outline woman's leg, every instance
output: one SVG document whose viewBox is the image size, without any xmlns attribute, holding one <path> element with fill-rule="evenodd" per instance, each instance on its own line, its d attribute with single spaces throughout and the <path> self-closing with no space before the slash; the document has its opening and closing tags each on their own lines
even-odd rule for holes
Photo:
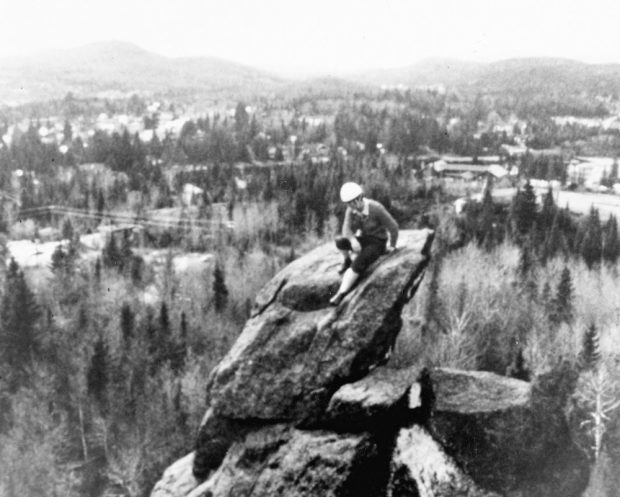
<svg viewBox="0 0 620 497">
<path fill-rule="evenodd" d="M 343 274 L 351 265 L 357 254 L 352 251 L 352 247 L 350 242 L 347 238 L 343 237 L 339 237 L 335 239 L 336 245 L 343 257 L 343 262 L 340 267 L 338 271 L 339 274 Z"/>
<path fill-rule="evenodd" d="M 340 294 L 344 295 L 350 291 L 355 284 L 359 278 L 360 274 L 356 272 L 353 268 L 348 268 L 344 273 L 339 289 L 336 295 Z"/>
<path fill-rule="evenodd" d="M 357 282 L 360 276 L 367 268 L 383 254 L 385 249 L 383 244 L 372 243 L 367 245 L 363 244 L 361 251 L 353 261 L 350 267 L 345 270 L 343 276 L 338 292 L 330 299 L 330 304 L 334 305 L 338 305 L 342 299 L 353 287 Z"/>
</svg>

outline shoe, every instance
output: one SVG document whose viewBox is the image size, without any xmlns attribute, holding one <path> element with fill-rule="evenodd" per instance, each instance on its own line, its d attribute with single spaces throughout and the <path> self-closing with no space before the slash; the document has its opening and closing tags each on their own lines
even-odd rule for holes
<svg viewBox="0 0 620 497">
<path fill-rule="evenodd" d="M 352 263 L 350 258 L 346 258 L 341 265 L 338 271 L 338 274 L 341 275 L 350 267 Z"/>
<path fill-rule="evenodd" d="M 340 294 L 338 293 L 332 297 L 329 301 L 329 304 L 333 306 L 338 306 L 341 302 L 344 297 L 344 294 Z"/>
<path fill-rule="evenodd" d="M 393 350 L 393 346 L 392 346 L 390 347 L 389 347 L 385 354 L 384 358 L 384 362 L 388 362 L 392 355 Z"/>
</svg>

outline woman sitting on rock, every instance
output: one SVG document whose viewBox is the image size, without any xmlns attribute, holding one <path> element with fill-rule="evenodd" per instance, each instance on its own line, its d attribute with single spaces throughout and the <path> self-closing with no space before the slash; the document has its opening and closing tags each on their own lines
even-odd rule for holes
<svg viewBox="0 0 620 497">
<path fill-rule="evenodd" d="M 344 257 L 344 261 L 339 271 L 343 276 L 338 292 L 330 299 L 330 305 L 338 305 L 346 294 L 355 284 L 362 273 L 375 261 L 382 255 L 395 249 L 398 237 L 398 224 L 381 203 L 364 197 L 362 187 L 356 183 L 348 182 L 342 185 L 340 192 L 341 199 L 347 206 L 342 229 L 342 236 L 336 239 L 336 245 Z"/>
</svg>

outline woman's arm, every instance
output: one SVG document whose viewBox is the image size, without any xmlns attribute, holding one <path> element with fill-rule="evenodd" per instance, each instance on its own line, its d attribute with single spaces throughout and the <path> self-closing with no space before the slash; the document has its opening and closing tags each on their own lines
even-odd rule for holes
<svg viewBox="0 0 620 497">
<path fill-rule="evenodd" d="M 350 239 L 354 238 L 354 234 L 352 226 L 352 214 L 351 209 L 347 206 L 345 213 L 344 219 L 342 227 L 342 236 L 346 238 Z"/>
<path fill-rule="evenodd" d="M 383 226 L 385 227 L 389 234 L 390 240 L 390 247 L 395 248 L 398 238 L 399 228 L 398 224 L 395 220 L 382 204 L 377 203 L 377 216 Z"/>
<path fill-rule="evenodd" d="M 347 207 L 342 228 L 342 236 L 346 238 L 350 241 L 353 252 L 357 253 L 361 251 L 361 247 L 359 242 L 355 235 L 352 222 L 353 218 L 352 209 Z"/>
</svg>

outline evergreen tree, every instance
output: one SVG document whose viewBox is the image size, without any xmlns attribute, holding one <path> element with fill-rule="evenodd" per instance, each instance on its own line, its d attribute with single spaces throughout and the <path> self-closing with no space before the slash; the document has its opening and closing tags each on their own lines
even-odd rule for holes
<svg viewBox="0 0 620 497">
<path fill-rule="evenodd" d="M 546 194 L 545 194 L 539 218 L 539 228 L 544 232 L 548 232 L 551 228 L 556 216 L 557 210 L 553 196 L 553 191 L 550 185 Z"/>
<path fill-rule="evenodd" d="M 560 232 L 564 251 L 571 253 L 576 253 L 578 250 L 578 228 L 571 215 L 568 205 L 561 209 L 558 210 L 557 215 L 558 228 Z"/>
<path fill-rule="evenodd" d="M 187 343 L 188 333 L 186 313 L 183 311 L 181 314 L 180 332 L 179 334 L 180 340 L 184 345 Z"/>
<path fill-rule="evenodd" d="M 492 197 L 491 189 L 490 186 L 485 189 L 481 209 L 478 233 L 479 233 L 479 240 L 483 245 L 485 249 L 490 251 L 495 245 L 494 220 L 494 212 L 495 208 Z"/>
<path fill-rule="evenodd" d="M 227 204 L 227 214 L 229 222 L 234 220 L 234 215 L 235 201 L 234 196 L 231 196 L 231 197 Z"/>
<path fill-rule="evenodd" d="M 142 279 L 144 270 L 144 259 L 140 256 L 136 256 L 132 255 L 130 262 L 130 274 L 132 282 L 136 285 L 140 285 L 142 283 Z"/>
<path fill-rule="evenodd" d="M 102 258 L 103 264 L 107 267 L 115 267 L 120 271 L 122 267 L 121 260 L 121 254 L 117 246 L 116 241 L 113 236 L 110 236 L 105 245 L 102 251 Z"/>
<path fill-rule="evenodd" d="M 219 262 L 217 262 L 214 271 L 213 289 L 214 295 L 214 304 L 216 312 L 222 312 L 225 308 L 227 304 L 228 296 L 228 290 L 225 281 L 225 276 L 224 271 Z"/>
<path fill-rule="evenodd" d="M 159 324 L 159 335 L 160 341 L 162 345 L 169 343 L 171 334 L 170 325 L 170 321 L 169 317 L 168 308 L 166 302 L 162 302 L 160 307 Z"/>
<path fill-rule="evenodd" d="M 182 312 L 178 342 L 174 344 L 174 349 L 171 357 L 170 364 L 173 371 L 178 372 L 182 370 L 185 364 L 187 348 L 187 321 L 185 312 Z"/>
<path fill-rule="evenodd" d="M 98 284 L 101 280 L 101 258 L 99 257 L 98 256 L 95 262 L 94 273 L 95 280 Z"/>
<path fill-rule="evenodd" d="M 36 301 L 35 296 L 28 286 L 23 273 L 13 258 L 8 271 L 5 290 L 0 309 L 0 361 L 11 367 L 16 373 L 23 372 L 32 361 L 39 349 L 40 339 L 37 324 L 41 315 L 41 311 Z"/>
<path fill-rule="evenodd" d="M 75 235 L 74 229 L 70 219 L 68 218 L 63 222 L 61 234 L 62 238 L 71 241 L 74 239 L 74 235 Z"/>
<path fill-rule="evenodd" d="M 550 259 L 556 256 L 563 248 L 563 241 L 559 223 L 560 221 L 560 211 L 556 211 L 551 226 L 543 246 L 541 256 L 541 262 L 546 263 Z"/>
<path fill-rule="evenodd" d="M 569 323 L 572 321 L 573 315 L 573 295 L 574 293 L 571 274 L 569 269 L 566 265 L 561 274 L 560 280 L 557 289 L 556 295 L 554 300 L 553 309 L 552 321 L 556 323 L 564 322 Z"/>
<path fill-rule="evenodd" d="M 537 212 L 535 192 L 528 178 L 522 190 L 518 190 L 513 202 L 511 213 L 515 233 L 520 240 L 529 233 L 536 220 L 536 212 Z"/>
<path fill-rule="evenodd" d="M 149 315 L 149 322 L 146 326 L 150 336 L 149 343 L 152 358 L 151 369 L 153 371 L 168 361 L 173 361 L 177 352 L 171 333 L 169 314 L 166 302 L 162 302 L 160 308 L 157 326 L 153 326 Z"/>
<path fill-rule="evenodd" d="M 147 344 L 148 352 L 151 358 L 155 358 L 158 352 L 158 332 L 157 327 L 154 322 L 154 318 L 152 309 L 148 306 L 146 313 L 146 322 L 144 327 Z"/>
<path fill-rule="evenodd" d="M 529 235 L 530 244 L 532 251 L 533 256 L 538 256 L 542 263 L 546 256 L 546 244 L 545 246 L 546 237 L 545 232 L 538 226 L 538 222 L 535 222 Z"/>
<path fill-rule="evenodd" d="M 129 345 L 130 344 L 134 334 L 135 317 L 130 305 L 124 301 L 121 308 L 120 322 L 121 334 L 125 344 Z"/>
<path fill-rule="evenodd" d="M 523 349 L 520 347 L 517 352 L 514 362 L 509 369 L 508 374 L 511 377 L 525 381 L 530 381 L 531 377 L 531 373 L 527 369 L 525 363 L 525 359 L 523 355 Z"/>
<path fill-rule="evenodd" d="M 249 125 L 250 119 L 249 115 L 246 109 L 247 105 L 243 102 L 239 102 L 236 106 L 235 111 L 235 129 L 237 133 L 243 133 L 247 129 Z"/>
<path fill-rule="evenodd" d="M 61 244 L 57 245 L 51 257 L 51 269 L 55 274 L 63 277 L 72 275 L 74 273 L 77 256 L 77 251 L 75 243 L 70 242 L 65 250 Z"/>
<path fill-rule="evenodd" d="M 109 361 L 107 347 L 101 335 L 95 344 L 94 351 L 87 373 L 87 387 L 88 391 L 104 410 L 106 403 L 106 395 L 108 379 L 107 369 Z"/>
<path fill-rule="evenodd" d="M 601 355 L 599 341 L 599 334 L 595 324 L 592 322 L 584 334 L 582 342 L 582 349 L 579 356 L 579 363 L 582 369 L 587 370 L 595 370 L 601 361 Z"/>
<path fill-rule="evenodd" d="M 60 272 L 64 270 L 65 265 L 65 261 L 66 255 L 63 249 L 61 244 L 58 244 L 52 254 L 51 259 L 51 268 L 53 272 Z"/>
<path fill-rule="evenodd" d="M 121 269 L 124 269 L 130 267 L 131 261 L 133 257 L 133 252 L 131 246 L 131 238 L 128 232 L 124 230 L 121 246 L 120 253 Z"/>
<path fill-rule="evenodd" d="M 170 318 L 168 315 L 168 305 L 164 302 L 162 302 L 159 311 L 159 335 L 163 341 L 167 341 L 170 337 Z"/>
<path fill-rule="evenodd" d="M 182 398 L 182 386 L 180 382 L 177 385 L 176 392 L 173 400 L 173 404 L 174 410 L 177 415 L 178 424 L 182 429 L 186 429 L 189 416 L 188 415 L 183 405 Z"/>
<path fill-rule="evenodd" d="M 518 268 L 518 274 L 523 281 L 527 280 L 529 277 L 533 268 L 534 263 L 531 243 L 528 237 L 521 247 Z"/>
<path fill-rule="evenodd" d="M 620 241 L 618 235 L 618 228 L 615 216 L 611 215 L 605 225 L 603 233 L 603 239 L 602 256 L 605 261 L 613 264 L 617 261 L 620 250 Z"/>
<path fill-rule="evenodd" d="M 602 230 L 598 210 L 592 206 L 581 237 L 579 247 L 579 251 L 587 265 L 591 269 L 601 262 L 602 250 Z"/>
<path fill-rule="evenodd" d="M 548 317 L 552 315 L 554 311 L 554 299 L 551 290 L 551 286 L 548 281 L 545 281 L 541 294 L 540 300 L 545 313 Z"/>
<path fill-rule="evenodd" d="M 112 133 L 112 138 L 110 154 L 109 158 L 106 159 L 106 163 L 113 169 L 122 172 L 131 173 L 132 166 L 134 162 L 134 154 L 131 137 L 128 130 L 124 128 L 122 135 L 116 132 Z"/>
<path fill-rule="evenodd" d="M 100 219 L 104 218 L 103 217 L 104 212 L 105 208 L 105 199 L 103 191 L 101 188 L 98 188 L 97 193 L 97 214 Z"/>
</svg>

